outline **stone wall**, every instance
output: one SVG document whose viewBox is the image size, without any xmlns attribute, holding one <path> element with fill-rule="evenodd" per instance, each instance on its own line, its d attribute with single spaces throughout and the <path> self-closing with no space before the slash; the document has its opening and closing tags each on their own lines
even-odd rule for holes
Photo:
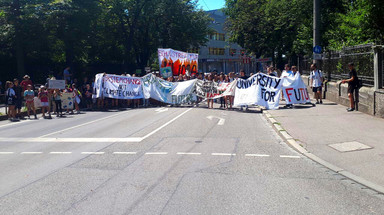
<svg viewBox="0 0 384 215">
<path fill-rule="evenodd" d="M 359 92 L 359 105 L 358 107 L 360 112 L 366 113 L 375 116 L 384 118 L 384 90 L 376 90 L 372 87 L 362 87 Z M 340 84 L 340 82 L 328 82 L 323 90 L 323 98 L 348 107 L 349 106 L 349 102 L 347 90 L 348 86 L 347 84 Z M 302 77 L 305 83 L 309 86 L 309 76 L 303 75 Z M 311 89 L 308 86 L 309 93 Z"/>
</svg>

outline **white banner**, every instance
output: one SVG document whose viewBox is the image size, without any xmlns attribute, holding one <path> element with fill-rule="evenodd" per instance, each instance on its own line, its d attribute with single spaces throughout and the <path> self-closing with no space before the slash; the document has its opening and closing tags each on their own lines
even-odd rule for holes
<svg viewBox="0 0 384 215">
<path fill-rule="evenodd" d="M 94 85 L 92 98 L 100 98 L 102 97 L 103 87 L 103 76 L 104 74 L 102 73 L 100 73 L 95 76 L 95 80 Z"/>
<path fill-rule="evenodd" d="M 65 89 L 65 80 L 49 80 L 48 83 L 48 88 L 51 89 L 58 89 L 62 90 Z"/>
<path fill-rule="evenodd" d="M 189 53 L 178 51 L 171 49 L 158 49 L 158 56 L 160 65 L 160 69 L 168 67 L 170 67 L 172 70 L 174 76 L 182 74 L 183 75 L 188 71 L 192 74 L 196 74 L 198 70 L 198 54 L 193 53 Z"/>
<path fill-rule="evenodd" d="M 249 105 L 258 105 L 266 107 L 268 109 L 278 109 L 279 105 L 279 100 L 281 92 L 282 87 L 282 83 L 280 78 L 269 76 L 262 73 L 259 73 L 246 80 L 242 79 L 238 79 L 236 86 L 234 102 L 234 106 Z"/>
<path fill-rule="evenodd" d="M 195 93 L 200 97 L 211 99 L 215 99 L 226 96 L 234 96 L 237 81 L 236 80 L 230 83 L 221 83 L 219 84 L 215 82 L 209 81 L 197 80 L 196 85 L 196 89 Z"/>
<path fill-rule="evenodd" d="M 301 77 L 301 75 L 297 72 L 295 76 L 287 76 L 283 78 L 283 94 L 285 98 L 287 104 L 300 104 L 311 103 L 310 98 L 308 93 L 307 88 Z"/>
<path fill-rule="evenodd" d="M 196 95 L 192 93 L 196 82 L 196 80 L 193 80 L 181 82 L 169 82 L 164 80 L 157 77 L 152 74 L 148 74 L 142 78 L 143 84 L 144 97 L 147 99 L 150 98 L 166 103 L 171 104 L 180 104 L 191 103 L 196 101 Z"/>
<path fill-rule="evenodd" d="M 97 74 L 95 82 L 96 94 L 96 98 L 100 97 L 104 97 L 118 99 L 139 99 L 144 97 L 143 95 L 142 82 L 141 78 L 130 77 L 126 76 L 120 76 L 107 74 L 102 77 L 101 82 L 99 74 Z M 102 91 L 100 94 L 100 89 Z"/>
</svg>

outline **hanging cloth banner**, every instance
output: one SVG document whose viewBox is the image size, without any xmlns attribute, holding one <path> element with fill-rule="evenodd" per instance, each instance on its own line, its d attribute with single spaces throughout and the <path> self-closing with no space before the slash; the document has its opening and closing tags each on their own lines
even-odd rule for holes
<svg viewBox="0 0 384 215">
<path fill-rule="evenodd" d="M 196 80 L 191 80 L 183 82 L 169 82 L 159 78 L 152 74 L 148 74 L 142 78 L 143 84 L 144 97 L 147 99 L 151 98 L 165 103 L 172 104 L 182 104 L 191 103 L 196 101 L 196 95 L 192 93 L 196 82 Z"/>
<path fill-rule="evenodd" d="M 103 97 L 117 99 L 140 99 L 144 97 L 143 95 L 142 82 L 141 78 L 130 77 L 126 76 L 121 76 L 106 74 L 103 76 L 99 74 L 96 75 L 95 84 L 96 98 Z"/>
<path fill-rule="evenodd" d="M 246 80 L 239 78 L 237 81 L 234 102 L 234 106 L 251 105 L 257 105 L 266 107 L 268 109 L 278 109 L 279 105 L 279 100 L 281 92 L 282 87 L 282 83 L 280 78 L 269 76 L 262 73 L 259 73 L 254 75 Z"/>
<path fill-rule="evenodd" d="M 200 55 L 193 53 L 189 53 L 178 51 L 171 49 L 158 49 L 158 55 L 160 67 L 160 69 L 168 67 L 172 68 L 173 75 L 177 76 L 181 74 L 183 75 L 188 71 L 189 71 L 189 75 L 196 74 L 198 70 L 198 56 Z"/>
<path fill-rule="evenodd" d="M 102 73 L 98 73 L 100 74 L 96 74 L 95 78 L 95 82 L 94 82 L 92 98 L 94 99 L 96 98 L 100 98 L 102 97 L 103 87 L 103 76 L 104 74 Z"/>
<path fill-rule="evenodd" d="M 219 84 L 215 82 L 209 81 L 198 80 L 197 79 L 195 92 L 197 96 L 208 99 L 215 99 L 226 96 L 234 96 L 236 85 L 236 80 L 230 83 L 221 83 Z"/>
<path fill-rule="evenodd" d="M 293 76 L 285 76 L 283 79 L 283 84 L 282 82 L 283 88 L 283 94 L 285 98 L 287 104 L 300 104 L 311 103 L 310 98 L 308 93 L 307 88 L 299 73 L 298 72 Z"/>
</svg>

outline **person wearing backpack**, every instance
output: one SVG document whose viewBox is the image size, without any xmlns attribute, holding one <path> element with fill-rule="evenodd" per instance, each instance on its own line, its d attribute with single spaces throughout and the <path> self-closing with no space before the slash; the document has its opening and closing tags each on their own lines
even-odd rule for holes
<svg viewBox="0 0 384 215">
<path fill-rule="evenodd" d="M 342 83 L 348 83 L 348 95 L 350 102 L 350 108 L 347 109 L 348 112 L 354 111 L 355 109 L 354 93 L 357 88 L 359 88 L 359 80 L 357 74 L 357 72 L 354 67 L 354 63 L 352 62 L 348 64 L 349 71 L 350 69 L 349 76 L 351 78 L 343 80 L 342 79 Z"/>
<path fill-rule="evenodd" d="M 5 93 L 6 93 L 6 102 L 8 106 L 8 117 L 11 122 L 16 121 L 15 104 L 16 100 L 15 96 L 16 97 L 15 91 L 13 90 L 13 86 L 14 86 L 13 82 L 9 81 L 6 82 L 6 87 L 7 89 Z"/>
<path fill-rule="evenodd" d="M 311 65 L 311 72 L 310 77 L 311 83 L 310 85 L 314 94 L 314 96 L 316 100 L 316 104 L 322 104 L 322 88 L 324 79 L 321 71 L 317 69 L 317 67 L 316 63 L 315 63 Z"/>
</svg>

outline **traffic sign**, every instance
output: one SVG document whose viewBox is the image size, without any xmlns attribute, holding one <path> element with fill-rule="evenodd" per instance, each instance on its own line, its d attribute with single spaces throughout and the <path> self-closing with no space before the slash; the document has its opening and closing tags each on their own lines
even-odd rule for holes
<svg viewBox="0 0 384 215">
<path fill-rule="evenodd" d="M 313 48 L 313 52 L 316 54 L 321 54 L 322 50 L 322 47 L 317 45 L 318 46 L 316 46 Z"/>
<path fill-rule="evenodd" d="M 322 60 L 322 54 L 314 54 L 313 57 L 314 60 Z"/>
</svg>

